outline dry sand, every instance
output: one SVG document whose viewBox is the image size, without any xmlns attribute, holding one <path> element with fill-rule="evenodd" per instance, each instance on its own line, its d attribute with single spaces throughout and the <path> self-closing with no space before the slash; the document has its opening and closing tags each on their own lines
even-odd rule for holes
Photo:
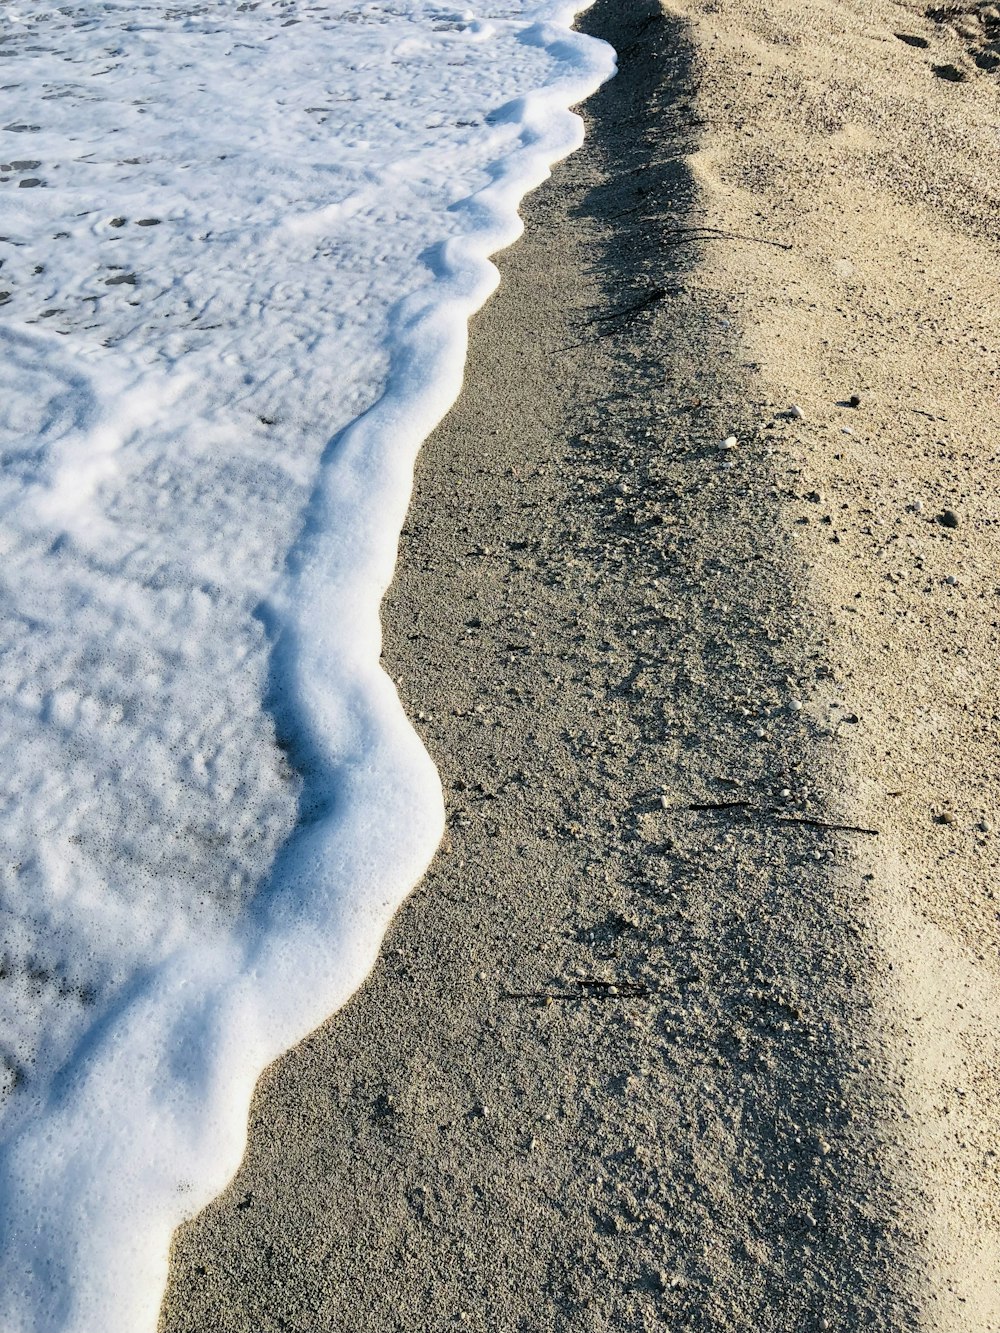
<svg viewBox="0 0 1000 1333">
<path fill-rule="evenodd" d="M 466 391 L 423 451 L 396 583 L 385 607 L 385 662 L 443 774 L 450 834 L 425 882 L 400 912 L 369 982 L 347 1007 L 260 1080 L 245 1163 L 228 1192 L 177 1235 L 163 1333 L 462 1329 L 626 1333 L 636 1330 L 1000 1329 L 998 778 L 998 354 L 1000 350 L 997 11 L 980 6 L 930 19 L 915 5 L 735 0 L 729 4 L 599 0 L 583 23 L 617 45 L 622 73 L 587 105 L 588 141 L 525 206 L 526 238 L 501 258 L 502 289 L 474 323 Z"/>
</svg>

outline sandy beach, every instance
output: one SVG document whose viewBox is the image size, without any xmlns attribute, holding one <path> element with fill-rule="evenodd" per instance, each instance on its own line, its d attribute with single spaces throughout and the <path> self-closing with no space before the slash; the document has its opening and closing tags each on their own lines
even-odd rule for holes
<svg viewBox="0 0 1000 1333">
<path fill-rule="evenodd" d="M 503 283 L 473 323 L 464 394 L 422 450 L 395 583 L 384 607 L 384 664 L 443 777 L 450 828 L 430 872 L 398 914 L 374 971 L 350 1004 L 260 1079 L 243 1166 L 227 1192 L 176 1235 L 161 1333 L 471 1329 L 487 1333 L 628 1333 L 632 1330 L 1000 1330 L 1000 930 L 998 705 L 1000 325 L 1000 12 L 989 4 L 927 10 L 913 3 L 597 0 L 580 25 L 618 49 L 620 74 L 583 108 L 587 140 L 524 205 L 525 237 L 497 260 Z"/>
</svg>

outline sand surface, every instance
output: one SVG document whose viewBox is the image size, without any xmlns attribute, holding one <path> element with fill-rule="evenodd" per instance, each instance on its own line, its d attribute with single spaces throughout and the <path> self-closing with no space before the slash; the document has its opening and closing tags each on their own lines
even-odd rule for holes
<svg viewBox="0 0 1000 1333">
<path fill-rule="evenodd" d="M 582 24 L 618 47 L 621 74 L 585 107 L 588 141 L 525 206 L 526 237 L 500 259 L 503 286 L 474 323 L 464 396 L 423 450 L 396 582 L 385 607 L 385 663 L 442 773 L 450 831 L 429 876 L 400 912 L 369 982 L 342 1012 L 263 1076 L 251 1114 L 247 1159 L 228 1192 L 177 1235 L 163 1333 L 468 1329 L 618 1333 L 640 1330 L 1000 1329 L 1000 975 L 998 971 L 998 456 L 1000 31 L 995 8 L 971 5 L 933 18 L 911 3 L 717 3 L 598 0 Z"/>
</svg>

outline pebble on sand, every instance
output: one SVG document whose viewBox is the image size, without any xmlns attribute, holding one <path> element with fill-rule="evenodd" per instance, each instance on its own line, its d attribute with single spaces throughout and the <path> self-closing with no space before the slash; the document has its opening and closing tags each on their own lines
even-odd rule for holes
<svg viewBox="0 0 1000 1333">
<path fill-rule="evenodd" d="M 954 510 L 948 509 L 944 509 L 938 516 L 937 520 L 940 525 L 950 529 L 956 529 L 960 524 L 960 519 L 958 514 Z"/>
</svg>

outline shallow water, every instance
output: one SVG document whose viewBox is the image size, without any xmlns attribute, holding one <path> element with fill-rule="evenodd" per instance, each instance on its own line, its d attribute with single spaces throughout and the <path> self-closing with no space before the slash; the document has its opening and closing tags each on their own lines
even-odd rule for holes
<svg viewBox="0 0 1000 1333">
<path fill-rule="evenodd" d="M 580 122 L 565 111 L 612 71 L 609 48 L 567 32 L 574 5 L 511 3 L 468 10 L 423 3 L 11 4 L 0 8 L 0 551 L 0 706 L 3 953 L 0 957 L 0 1322 L 15 1330 L 154 1328 L 171 1229 L 223 1185 L 239 1159 L 250 1089 L 263 1064 L 342 1002 L 366 973 L 390 915 L 433 854 L 442 820 L 438 779 L 379 667 L 378 605 L 391 574 L 417 447 L 459 392 L 467 319 L 496 283 L 486 256 L 517 236 L 517 201 L 580 138 Z"/>
</svg>

